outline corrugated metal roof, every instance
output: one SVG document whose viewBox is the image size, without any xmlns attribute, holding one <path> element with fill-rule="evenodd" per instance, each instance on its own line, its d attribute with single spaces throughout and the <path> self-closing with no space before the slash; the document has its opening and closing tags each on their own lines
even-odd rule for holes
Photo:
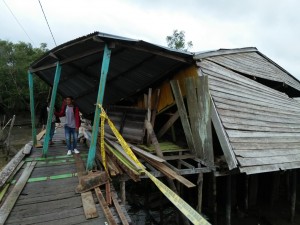
<svg viewBox="0 0 300 225">
<path fill-rule="evenodd" d="M 217 64 L 209 59 L 205 59 L 198 63 L 204 75 L 209 75 L 209 89 L 219 117 L 224 128 L 226 137 L 231 147 L 230 154 L 234 154 L 241 172 L 245 172 L 249 174 L 297 168 L 300 168 L 300 103 L 281 92 L 275 90 L 224 67 Z"/>
<path fill-rule="evenodd" d="M 275 82 L 283 83 L 296 90 L 287 92 L 292 96 L 300 96 L 300 83 L 298 80 L 285 70 L 270 59 L 261 53 L 255 48 L 249 47 L 250 48 L 230 49 L 221 49 L 216 51 L 212 51 L 201 53 L 195 54 L 194 59 L 199 60 L 207 59 L 208 60 L 216 63 L 241 74 L 263 79 Z"/>
<path fill-rule="evenodd" d="M 173 72 L 194 62 L 192 57 L 192 53 L 178 51 L 146 42 L 118 36 L 96 32 L 68 42 L 56 47 L 37 60 L 31 65 L 30 70 L 42 79 L 52 86 L 55 70 L 56 62 L 59 61 L 62 66 L 61 79 L 58 88 L 58 92 L 63 96 L 73 96 L 80 109 L 85 116 L 92 115 L 95 109 L 96 98 L 98 90 L 104 45 L 107 44 L 112 48 L 111 58 L 107 80 L 104 99 L 104 104 L 114 104 L 123 99 L 127 99 L 154 83 Z"/>
</svg>

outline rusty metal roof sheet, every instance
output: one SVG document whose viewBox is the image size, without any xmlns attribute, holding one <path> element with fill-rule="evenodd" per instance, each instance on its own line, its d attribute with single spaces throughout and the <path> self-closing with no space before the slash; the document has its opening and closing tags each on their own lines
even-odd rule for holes
<svg viewBox="0 0 300 225">
<path fill-rule="evenodd" d="M 58 92 L 63 96 L 73 96 L 83 114 L 87 116 L 94 114 L 95 106 L 99 83 L 103 51 L 105 44 L 109 45 L 112 50 L 111 57 L 104 98 L 104 104 L 114 104 L 125 99 L 130 99 L 130 97 L 142 91 L 149 86 L 179 69 L 194 63 L 192 53 L 179 51 L 156 45 L 143 41 L 97 32 L 81 37 L 58 46 L 49 51 L 43 56 L 31 64 L 30 71 L 34 73 L 47 83 L 52 86 L 55 72 L 56 63 L 59 61 L 62 66 L 61 78 L 58 88 Z"/>
</svg>

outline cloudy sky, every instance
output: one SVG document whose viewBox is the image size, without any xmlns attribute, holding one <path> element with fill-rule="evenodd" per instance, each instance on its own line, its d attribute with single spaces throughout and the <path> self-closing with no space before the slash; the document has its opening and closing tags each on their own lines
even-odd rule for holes
<svg viewBox="0 0 300 225">
<path fill-rule="evenodd" d="M 259 50 L 299 79 L 300 79 L 300 23 L 300 2 L 296 0 L 287 0 L 283 1 L 275 0 L 184 0 L 40 0 L 56 41 L 58 45 L 81 36 L 97 31 L 138 39 L 166 46 L 166 36 L 171 35 L 174 29 L 185 31 L 187 41 L 192 41 L 194 45 L 191 51 L 203 51 L 224 48 L 257 47 Z M 46 43 L 50 49 L 55 46 L 42 13 L 38 0 L 0 0 L 0 39 L 14 42 L 23 41 L 31 43 L 38 48 L 40 43 Z M 9 7 L 26 32 L 21 28 L 7 7 Z"/>
</svg>

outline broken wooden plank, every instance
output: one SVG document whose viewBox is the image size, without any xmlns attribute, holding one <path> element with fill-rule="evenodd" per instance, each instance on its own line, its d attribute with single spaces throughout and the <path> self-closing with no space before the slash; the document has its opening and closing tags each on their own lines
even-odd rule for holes
<svg viewBox="0 0 300 225">
<path fill-rule="evenodd" d="M 23 152 L 24 146 L 13 158 L 0 172 L 0 189 L 3 186 L 10 176 L 14 171 L 22 160 L 24 158 L 25 154 L 23 154 Z"/>
<path fill-rule="evenodd" d="M 158 109 L 158 106 L 160 98 L 160 89 L 156 89 L 155 93 L 155 97 L 154 104 L 151 115 L 151 122 L 153 128 L 155 124 L 155 121 Z"/>
<path fill-rule="evenodd" d="M 90 219 L 98 217 L 98 214 L 91 191 L 89 191 L 87 192 L 81 193 L 81 199 L 83 204 L 83 208 L 85 216 L 86 219 Z"/>
<path fill-rule="evenodd" d="M 171 83 L 172 90 L 175 98 L 176 103 L 181 120 L 183 128 L 189 149 L 195 154 L 195 148 L 194 141 L 192 135 L 191 128 L 189 123 L 186 109 L 184 103 L 183 98 L 178 81 L 179 80 L 173 80 L 169 83 Z"/>
<path fill-rule="evenodd" d="M 106 146 L 108 150 L 107 153 L 111 158 L 111 159 L 115 160 L 118 164 L 127 174 L 131 179 L 135 181 L 139 181 L 140 179 L 139 174 L 140 176 L 139 172 L 134 169 L 128 162 L 126 163 L 122 157 L 119 157 L 119 155 L 114 154 L 116 150 L 115 150 L 106 143 L 105 146 Z"/>
<path fill-rule="evenodd" d="M 159 157 L 163 158 L 163 154 L 161 150 L 157 139 L 152 126 L 150 122 L 146 120 L 145 121 L 145 126 L 150 136 L 151 140 L 152 143 L 155 149 L 156 153 Z"/>
<path fill-rule="evenodd" d="M 105 200 L 103 195 L 99 187 L 98 187 L 94 189 L 97 197 L 99 201 L 99 203 L 108 222 L 109 225 L 117 225 L 117 223 L 114 218 L 112 213 L 108 205 Z"/>
<path fill-rule="evenodd" d="M 119 152 L 120 156 L 121 154 L 123 158 L 131 164 L 132 168 L 133 168 L 137 171 L 141 171 L 141 169 L 139 165 L 137 165 L 137 164 L 125 151 L 122 147 L 122 146 L 115 142 L 108 139 L 106 139 L 106 142 L 110 144 L 115 150 Z"/>
<path fill-rule="evenodd" d="M 147 121 L 151 122 L 149 121 L 151 121 L 151 116 L 152 100 L 152 88 L 149 88 L 148 91 L 147 107 Z M 150 143 L 150 134 L 151 133 L 147 132 L 147 138 L 146 142 L 148 146 Z"/>
<path fill-rule="evenodd" d="M 38 142 L 39 141 L 40 141 L 45 134 L 46 133 L 46 129 L 42 130 L 36 137 Z"/>
<path fill-rule="evenodd" d="M 129 223 L 120 205 L 118 201 L 118 198 L 116 193 L 113 188 L 113 187 L 112 185 L 112 190 L 111 195 L 113 203 L 120 218 L 122 224 L 125 225 L 129 225 Z"/>
<path fill-rule="evenodd" d="M 91 191 L 88 191 L 84 193 L 81 193 L 81 198 L 83 206 L 83 208 L 86 219 L 90 219 L 95 218 L 99 216 L 97 211 L 96 206 L 94 201 L 93 196 Z M 80 182 L 81 177 L 87 174 L 84 163 L 80 155 L 78 154 L 74 154 L 73 156 L 75 160 L 75 162 L 77 173 L 78 179 Z"/>
<path fill-rule="evenodd" d="M 214 156 L 212 140 L 211 118 L 211 101 L 208 84 L 208 76 L 201 76 L 196 80 L 197 84 L 197 88 L 198 100 L 199 108 L 201 116 L 200 130 L 200 134 L 202 145 L 204 156 L 204 160 L 207 161 L 212 164 L 214 163 Z"/>
<path fill-rule="evenodd" d="M 156 161 L 163 162 L 167 161 L 166 160 L 160 157 L 154 155 L 148 152 L 147 152 L 136 146 L 131 144 L 129 144 L 129 145 L 134 152 L 140 155 L 143 155 Z"/>
<path fill-rule="evenodd" d="M 18 180 L 14 187 L 8 196 L 6 200 L 3 204 L 0 209 L 0 224 L 4 224 L 14 206 L 17 200 L 28 180 L 36 164 L 36 162 L 31 162 L 27 163 L 26 167 L 23 172 L 21 176 Z"/>
<path fill-rule="evenodd" d="M 149 163 L 157 169 L 164 174 L 169 178 L 171 179 L 175 179 L 182 183 L 184 185 L 189 188 L 197 186 L 182 176 L 178 174 L 173 170 L 167 166 L 163 163 L 157 162 L 145 157 L 142 158 Z"/>
<path fill-rule="evenodd" d="M 300 162 L 300 155 L 294 154 L 293 155 L 275 156 L 259 157 L 253 158 L 249 158 L 237 157 L 237 159 L 241 166 L 248 166 L 261 165 L 276 164 L 283 163 L 287 163 Z"/>
<path fill-rule="evenodd" d="M 230 170 L 236 168 L 237 166 L 237 162 L 235 156 L 228 138 L 222 123 L 218 115 L 218 113 L 213 102 L 213 100 L 210 101 L 212 101 L 211 103 L 212 121 L 219 140 L 221 146 L 227 163 Z"/>
<path fill-rule="evenodd" d="M 179 117 L 179 113 L 177 110 L 169 119 L 162 127 L 157 134 L 157 137 L 160 138 L 165 134 L 176 121 Z"/>
<path fill-rule="evenodd" d="M 205 116 L 203 111 L 202 112 L 199 106 L 201 105 L 199 103 L 198 105 L 199 96 L 197 96 L 196 85 L 196 81 L 194 77 L 190 77 L 185 79 L 186 95 L 189 116 L 193 138 L 195 145 L 195 150 L 197 157 L 199 157 L 203 159 L 204 155 L 204 148 L 201 135 L 202 133 L 201 127 L 203 127 L 204 126 L 200 124 L 203 122 L 201 118 Z M 198 92 L 203 92 L 199 90 L 198 90 Z"/>
</svg>

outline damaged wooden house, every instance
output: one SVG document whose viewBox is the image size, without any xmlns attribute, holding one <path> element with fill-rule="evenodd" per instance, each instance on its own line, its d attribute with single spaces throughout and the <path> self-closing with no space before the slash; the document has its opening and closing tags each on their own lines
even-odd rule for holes
<svg viewBox="0 0 300 225">
<path fill-rule="evenodd" d="M 107 123 L 99 129 L 101 105 L 119 132 L 142 163 L 146 170 L 156 177 L 165 177 L 164 182 L 194 208 L 208 216 L 208 221 L 214 224 L 230 224 L 232 211 L 237 208 L 245 210 L 260 203 L 258 200 L 261 192 L 269 193 L 272 205 L 279 196 L 283 183 L 287 180 L 290 198 L 291 217 L 293 221 L 295 210 L 296 186 L 296 169 L 300 167 L 299 142 L 300 121 L 298 114 L 300 110 L 300 104 L 292 98 L 300 96 L 300 82 L 280 66 L 254 48 L 228 49 L 199 53 L 181 52 L 142 41 L 96 32 L 89 35 L 70 41 L 51 50 L 31 65 L 30 76 L 35 75 L 42 79 L 62 96 L 73 96 L 84 118 L 92 121 L 93 129 L 85 133 L 90 145 L 86 168 L 90 171 L 98 165 L 99 169 L 106 162 L 110 176 L 119 178 L 122 199 L 125 203 L 125 185 L 128 180 L 141 181 L 148 178 L 137 166 L 135 161 L 128 156 L 119 138 Z M 101 154 L 98 134 L 104 131 L 106 157 L 105 162 Z M 181 219 L 184 224 L 188 224 L 186 219 L 184 214 Z M 47 142 L 42 150 L 47 154 Z"/>
</svg>

